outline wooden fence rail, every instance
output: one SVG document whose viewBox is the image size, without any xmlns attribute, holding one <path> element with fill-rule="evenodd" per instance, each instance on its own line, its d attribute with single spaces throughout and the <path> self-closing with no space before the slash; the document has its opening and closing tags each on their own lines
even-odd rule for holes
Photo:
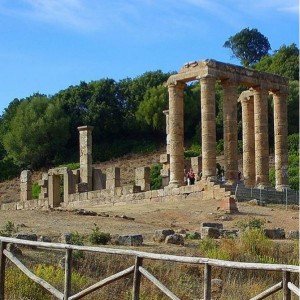
<svg viewBox="0 0 300 300">
<path fill-rule="evenodd" d="M 181 263 L 204 265 L 204 291 L 203 300 L 211 300 L 211 281 L 212 267 L 219 267 L 246 270 L 253 270 L 276 271 L 282 273 L 282 281 L 269 288 L 250 300 L 256 300 L 263 299 L 283 289 L 283 300 L 291 300 L 291 292 L 300 297 L 300 289 L 290 281 L 291 273 L 299 273 L 299 266 L 278 264 L 269 264 L 249 263 L 226 261 L 197 257 L 185 257 L 172 255 L 151 253 L 131 250 L 117 249 L 102 247 L 79 246 L 66 244 L 55 243 L 37 242 L 4 237 L 0 236 L 0 300 L 5 300 L 5 276 L 6 260 L 9 260 L 32 280 L 40 285 L 58 299 L 65 300 L 72 300 L 79 299 L 113 282 L 131 274 L 133 275 L 132 300 L 139 300 L 140 294 L 140 284 L 142 275 L 150 281 L 172 300 L 181 300 L 178 297 L 142 266 L 144 259 L 148 259 Z M 85 251 L 101 253 L 132 256 L 135 257 L 135 264 L 122 271 L 108 277 L 85 289 L 74 295 L 71 295 L 72 257 L 73 250 Z M 6 249 L 8 243 L 51 249 L 65 250 L 65 266 L 64 291 L 61 292 L 44 280 L 35 275 L 25 266 L 10 252 Z"/>
</svg>

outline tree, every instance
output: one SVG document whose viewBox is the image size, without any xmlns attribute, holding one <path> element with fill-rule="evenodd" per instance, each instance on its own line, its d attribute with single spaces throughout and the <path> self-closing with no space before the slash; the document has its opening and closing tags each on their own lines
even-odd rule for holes
<svg viewBox="0 0 300 300">
<path fill-rule="evenodd" d="M 140 104 L 136 113 L 136 118 L 141 124 L 145 126 L 149 126 L 152 130 L 156 131 L 160 131 L 161 133 L 165 132 L 165 117 L 163 113 L 163 110 L 167 109 L 168 103 L 168 92 L 166 88 L 162 85 L 154 87 L 147 90 L 144 96 L 143 100 Z"/>
<path fill-rule="evenodd" d="M 299 80 L 299 50 L 294 42 L 291 46 L 282 45 L 278 50 L 274 51 L 273 55 L 267 57 L 263 57 L 259 62 L 254 65 L 255 70 L 263 71 L 276 74 L 287 77 L 291 80 Z"/>
<path fill-rule="evenodd" d="M 17 107 L 16 113 L 9 123 L 9 130 L 5 133 L 3 138 L 4 146 L 8 156 L 12 158 L 17 165 L 24 166 L 31 165 L 32 168 L 44 166 L 48 163 L 52 163 L 55 158 L 60 154 L 69 137 L 69 119 L 60 106 L 59 102 L 55 102 L 48 99 L 45 95 L 36 94 L 26 99 Z"/>
<path fill-rule="evenodd" d="M 256 29 L 245 28 L 238 33 L 231 37 L 224 43 L 223 47 L 231 49 L 233 53 L 233 57 L 235 57 L 239 59 L 242 65 L 246 67 L 250 67 L 262 59 L 262 57 L 267 56 L 268 52 L 271 48 L 268 39 Z"/>
</svg>

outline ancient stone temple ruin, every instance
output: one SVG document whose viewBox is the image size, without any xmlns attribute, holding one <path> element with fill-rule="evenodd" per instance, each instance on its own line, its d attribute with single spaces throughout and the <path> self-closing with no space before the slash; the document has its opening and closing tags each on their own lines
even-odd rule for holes
<svg viewBox="0 0 300 300">
<path fill-rule="evenodd" d="M 183 186 L 184 152 L 184 88 L 187 82 L 199 80 L 201 88 L 201 114 L 202 168 L 202 178 L 214 181 L 216 174 L 216 127 L 215 104 L 215 87 L 216 81 L 220 82 L 224 92 L 223 103 L 225 172 L 225 176 L 228 184 L 235 184 L 238 179 L 238 148 L 237 125 L 237 102 L 241 101 L 242 109 L 243 144 L 243 175 L 246 186 L 268 187 L 269 183 L 269 149 L 268 126 L 268 97 L 273 96 L 274 118 L 276 189 L 280 190 L 288 187 L 288 160 L 287 137 L 287 110 L 288 80 L 283 77 L 212 60 L 206 60 L 185 64 L 178 73 L 169 78 L 167 84 L 169 92 L 169 109 L 167 117 L 168 129 L 168 143 L 170 174 L 170 186 Z M 247 90 L 238 95 L 238 89 L 240 85 L 245 86 Z"/>
<path fill-rule="evenodd" d="M 121 186 L 120 169 L 116 167 L 107 168 L 104 172 L 100 169 L 92 165 L 92 126 L 79 126 L 80 168 L 76 170 L 71 170 L 65 167 L 51 169 L 44 173 L 39 183 L 41 192 L 38 199 L 32 199 L 32 173 L 27 170 L 22 171 L 20 179 L 20 201 L 13 203 L 3 203 L 0 209 L 24 209 L 58 207 L 72 208 L 87 205 L 102 204 L 154 202 L 190 199 L 222 199 L 231 195 L 231 192 L 216 182 L 216 127 L 215 104 L 215 85 L 218 80 L 223 88 L 223 102 L 225 174 L 227 185 L 235 185 L 238 180 L 238 165 L 237 106 L 239 101 L 242 108 L 243 162 L 243 179 L 246 187 L 258 187 L 262 189 L 268 186 L 269 159 L 268 118 L 268 97 L 272 95 L 274 114 L 274 118 L 276 189 L 281 190 L 288 187 L 287 113 L 288 80 L 282 77 L 212 60 L 187 63 L 181 68 L 179 72 L 168 79 L 167 84 L 169 95 L 169 109 L 164 112 L 166 119 L 166 153 L 160 156 L 160 161 L 163 165 L 161 172 L 163 179 L 163 188 L 156 190 L 150 190 L 150 167 L 140 167 L 134 169 L 135 179 L 132 185 Z M 186 83 L 199 79 L 201 88 L 201 134 L 202 154 L 198 157 L 193 157 L 188 161 L 184 159 L 184 90 Z M 184 185 L 184 168 L 193 167 L 195 173 L 202 174 L 201 181 L 198 177 L 195 185 Z M 245 90 L 239 94 L 237 86 L 244 86 Z"/>
</svg>

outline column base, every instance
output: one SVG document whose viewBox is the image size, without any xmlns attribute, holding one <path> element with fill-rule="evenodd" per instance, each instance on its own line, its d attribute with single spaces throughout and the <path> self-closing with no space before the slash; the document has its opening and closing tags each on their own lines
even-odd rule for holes
<svg viewBox="0 0 300 300">
<path fill-rule="evenodd" d="M 288 185 L 278 185 L 276 186 L 275 187 L 276 191 L 281 191 L 281 192 L 285 190 L 290 190 L 290 186 Z"/>
<path fill-rule="evenodd" d="M 184 182 L 174 181 L 170 181 L 168 185 L 168 187 L 173 188 L 175 188 L 185 185 Z"/>
</svg>

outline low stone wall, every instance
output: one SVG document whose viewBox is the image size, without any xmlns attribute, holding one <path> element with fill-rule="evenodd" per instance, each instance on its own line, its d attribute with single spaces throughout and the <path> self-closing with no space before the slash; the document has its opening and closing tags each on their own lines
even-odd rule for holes
<svg viewBox="0 0 300 300">
<path fill-rule="evenodd" d="M 60 206 L 64 208 L 78 208 L 86 206 L 104 204 L 108 205 L 123 204 L 148 203 L 151 202 L 165 202 L 178 200 L 191 199 L 215 199 L 219 200 L 230 195 L 230 192 L 226 192 L 224 188 L 207 181 L 200 181 L 195 184 L 196 185 L 184 186 L 177 188 L 171 188 L 167 186 L 163 189 L 141 192 L 139 187 L 134 185 L 130 186 L 116 187 L 112 189 L 105 189 L 94 191 L 69 194 L 66 202 L 61 202 Z M 43 199 L 38 199 L 8 203 L 1 204 L 1 210 L 41 209 L 50 207 L 48 198 Z"/>
</svg>

